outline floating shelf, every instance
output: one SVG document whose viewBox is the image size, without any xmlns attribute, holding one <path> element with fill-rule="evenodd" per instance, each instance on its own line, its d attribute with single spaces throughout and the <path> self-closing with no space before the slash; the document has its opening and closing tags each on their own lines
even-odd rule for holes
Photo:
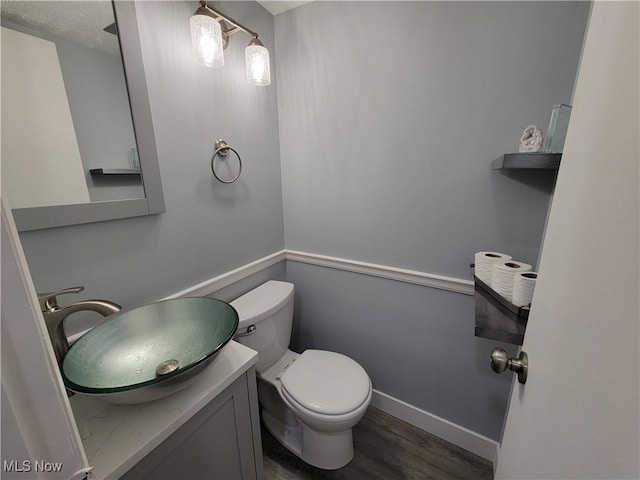
<svg viewBox="0 0 640 480">
<path fill-rule="evenodd" d="M 522 345 L 529 314 L 529 308 L 516 306 L 500 295 L 475 275 L 475 335 L 481 337 L 518 345 Z"/>
<path fill-rule="evenodd" d="M 494 170 L 508 169 L 517 170 L 558 170 L 559 168 L 562 153 L 519 152 L 517 153 L 508 153 L 492 161 L 491 168 Z"/>
<path fill-rule="evenodd" d="M 141 169 L 127 168 L 98 168 L 96 169 L 90 169 L 91 175 L 97 175 L 101 176 L 110 175 L 141 175 Z"/>
</svg>

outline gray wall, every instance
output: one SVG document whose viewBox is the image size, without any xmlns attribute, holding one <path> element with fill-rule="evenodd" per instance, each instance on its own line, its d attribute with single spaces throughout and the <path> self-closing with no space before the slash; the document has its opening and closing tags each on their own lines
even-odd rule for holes
<svg viewBox="0 0 640 480">
<path fill-rule="evenodd" d="M 143 198 L 144 191 L 139 177 L 113 177 L 107 178 L 90 176 L 89 170 L 95 168 L 129 168 L 128 151 L 136 146 L 132 120 L 121 57 L 112 55 L 66 41 L 56 40 L 57 49 L 81 156 L 85 170 L 91 201 L 116 200 L 130 198 Z"/>
<path fill-rule="evenodd" d="M 166 214 L 22 233 L 21 237 L 37 291 L 49 291 L 73 285 L 83 285 L 88 289 L 76 298 L 105 298 L 131 308 L 163 297 L 282 249 L 284 244 L 276 91 L 275 84 L 265 88 L 248 86 L 244 69 L 244 49 L 250 38 L 237 33 L 225 53 L 225 68 L 204 70 L 192 61 L 189 19 L 197 7 L 197 2 L 140 2 L 136 4 L 166 205 Z M 245 167 L 237 183 L 225 186 L 214 179 L 209 165 L 214 142 L 222 137 L 242 155 Z M 263 42 L 273 52 L 273 17 L 256 3 L 219 3 L 221 10 L 258 31 Z M 70 332 L 80 327 L 80 320 L 70 317 Z M 74 300 L 62 297 L 61 305 Z"/>
<path fill-rule="evenodd" d="M 504 153 L 516 151 L 523 128 L 532 122 L 546 131 L 553 104 L 570 103 L 589 4 L 548 2 L 313 2 L 276 17 L 276 39 L 286 247 L 294 249 L 458 277 L 468 278 L 468 265 L 477 250 L 499 250 L 527 262 L 536 262 L 553 179 L 550 174 L 510 177 L 490 170 L 491 161 Z"/>
<path fill-rule="evenodd" d="M 469 264 L 477 250 L 496 250 L 511 253 L 516 259 L 536 263 L 555 175 L 546 173 L 507 175 L 489 170 L 492 159 L 516 150 L 522 130 L 531 122 L 546 130 L 553 104 L 570 103 L 589 7 L 589 3 L 425 2 L 314 2 L 276 17 L 277 69 L 286 248 L 456 277 L 470 279 Z M 473 297 L 350 273 L 288 262 L 287 279 L 297 284 L 297 306 L 293 348 L 299 351 L 309 348 L 334 349 L 361 361 L 378 390 L 494 439 L 500 438 L 511 378 L 493 375 L 488 364 L 490 350 L 499 343 L 474 337 Z"/>
<path fill-rule="evenodd" d="M 275 280 L 286 281 L 286 262 L 283 261 L 249 276 L 230 285 L 214 292 L 207 296 L 219 299 L 223 301 L 230 302 L 253 289 L 270 280 Z"/>
</svg>

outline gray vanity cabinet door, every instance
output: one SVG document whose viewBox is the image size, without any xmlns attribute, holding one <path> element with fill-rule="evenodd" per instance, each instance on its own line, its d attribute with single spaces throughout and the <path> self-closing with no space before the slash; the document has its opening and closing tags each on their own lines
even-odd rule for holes
<svg viewBox="0 0 640 480">
<path fill-rule="evenodd" d="M 252 412 L 252 404 L 255 399 L 255 371 L 251 369 L 230 386 L 123 476 L 121 480 L 165 480 L 254 479 L 262 477 L 262 452 L 260 442 L 259 424 L 256 418 L 251 418 L 258 415 L 256 403 Z"/>
</svg>

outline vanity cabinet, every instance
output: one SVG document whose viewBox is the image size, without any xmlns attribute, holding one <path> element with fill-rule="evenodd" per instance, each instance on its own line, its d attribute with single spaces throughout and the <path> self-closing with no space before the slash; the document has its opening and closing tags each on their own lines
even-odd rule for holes
<svg viewBox="0 0 640 480">
<path fill-rule="evenodd" d="M 198 374 L 190 385 L 175 393 L 148 403 L 124 405 L 111 404 L 89 395 L 78 394 L 69 399 L 82 441 L 82 445 L 92 470 L 92 478 L 97 480 L 142 479 L 198 480 L 203 479 L 254 479 L 263 477 L 263 466 L 255 367 L 258 357 L 257 352 L 231 340 L 211 364 Z"/>
<path fill-rule="evenodd" d="M 255 369 L 251 368 L 191 418 L 125 474 L 121 480 L 225 479 L 254 479 L 263 477 L 262 455 L 255 376 Z"/>
</svg>

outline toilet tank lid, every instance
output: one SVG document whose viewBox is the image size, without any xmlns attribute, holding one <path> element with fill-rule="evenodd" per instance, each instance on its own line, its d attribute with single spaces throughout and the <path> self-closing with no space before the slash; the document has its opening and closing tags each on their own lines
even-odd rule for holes
<svg viewBox="0 0 640 480">
<path fill-rule="evenodd" d="M 294 292 L 294 285 L 288 282 L 276 281 L 271 280 L 248 292 L 230 303 L 231 306 L 237 311 L 239 318 L 239 330 L 256 323 L 270 316 L 285 306 L 288 301 L 292 300 Z"/>
</svg>

